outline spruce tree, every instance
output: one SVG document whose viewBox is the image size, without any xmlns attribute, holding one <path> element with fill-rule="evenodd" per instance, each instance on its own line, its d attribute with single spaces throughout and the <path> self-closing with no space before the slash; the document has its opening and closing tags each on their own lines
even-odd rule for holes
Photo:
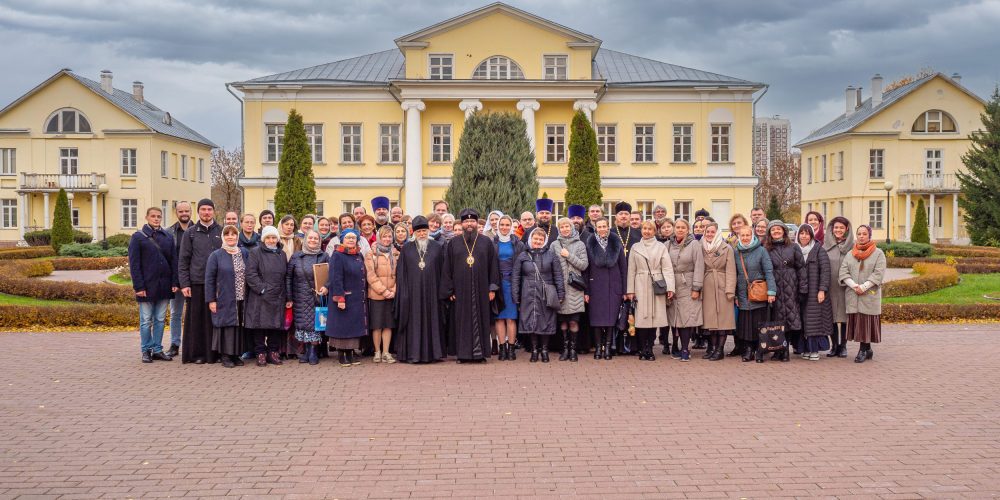
<svg viewBox="0 0 1000 500">
<path fill-rule="evenodd" d="M 594 129 L 581 109 L 575 115 L 571 124 L 570 155 L 566 183 L 565 201 L 567 205 L 577 204 L 587 207 L 595 204 L 600 205 L 602 201 L 600 171 L 598 159 L 598 148 Z"/>
<path fill-rule="evenodd" d="M 288 120 L 285 127 L 282 150 L 278 168 L 278 178 L 274 199 L 276 215 L 276 220 L 287 214 L 293 214 L 298 221 L 305 215 L 315 211 L 315 182 L 313 174 L 311 153 L 304 127 L 302 116 L 294 109 L 289 112 Z"/>
<path fill-rule="evenodd" d="M 455 213 L 465 208 L 474 208 L 483 216 L 495 209 L 514 214 L 533 209 L 539 188 L 533 155 L 528 141 L 525 122 L 519 115 L 509 112 L 496 113 L 474 113 L 466 122 L 460 139 L 458 156 L 454 164 L 450 187 L 445 194 L 445 199 Z"/>
<path fill-rule="evenodd" d="M 72 243 L 73 241 L 73 231 L 68 197 L 65 189 L 60 189 L 56 201 L 50 237 L 51 244 L 54 250 L 58 253 L 62 245 Z"/>
<path fill-rule="evenodd" d="M 929 225 L 926 208 L 922 197 L 917 200 L 916 210 L 913 227 L 911 229 L 910 242 L 930 244 Z"/>
<path fill-rule="evenodd" d="M 776 197 L 771 195 L 768 206 L 766 210 L 766 216 L 769 221 L 780 220 L 783 218 L 782 213 L 780 205 Z"/>
<path fill-rule="evenodd" d="M 969 236 L 973 244 L 978 245 L 1000 246 L 1000 167 L 1000 86 L 996 86 L 994 91 L 981 116 L 984 128 L 971 134 L 971 147 L 962 158 L 966 171 L 956 173 L 962 189 L 959 203 L 963 210 Z"/>
</svg>

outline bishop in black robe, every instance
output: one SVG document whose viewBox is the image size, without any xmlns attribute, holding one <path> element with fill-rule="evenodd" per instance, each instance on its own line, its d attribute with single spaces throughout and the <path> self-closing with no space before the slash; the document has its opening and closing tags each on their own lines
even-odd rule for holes
<svg viewBox="0 0 1000 500">
<path fill-rule="evenodd" d="M 449 340 L 449 351 L 454 353 L 458 362 L 487 360 L 491 354 L 491 304 L 501 286 L 498 260 L 495 248 L 490 239 L 478 233 L 478 213 L 471 209 L 464 209 L 460 215 L 463 230 L 462 234 L 451 239 L 446 245 L 441 287 L 441 298 L 450 301 Z"/>
<path fill-rule="evenodd" d="M 396 270 L 397 296 L 396 308 L 397 316 L 396 353 L 399 361 L 411 363 L 428 363 L 442 360 L 445 356 L 441 331 L 443 323 L 441 302 L 439 296 L 440 284 L 444 263 L 444 246 L 429 237 L 426 217 L 418 216 L 413 219 L 414 240 L 403 245 Z"/>
</svg>

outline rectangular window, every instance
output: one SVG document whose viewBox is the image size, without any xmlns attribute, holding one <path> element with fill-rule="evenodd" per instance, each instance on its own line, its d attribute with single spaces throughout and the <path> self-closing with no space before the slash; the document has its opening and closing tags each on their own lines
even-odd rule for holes
<svg viewBox="0 0 1000 500">
<path fill-rule="evenodd" d="M 281 158 L 283 142 L 284 129 L 285 125 L 283 124 L 266 124 L 266 145 L 267 149 L 266 154 L 266 162 L 278 162 Z"/>
<path fill-rule="evenodd" d="M 0 227 L 5 228 L 16 228 L 18 215 L 17 214 L 17 199 L 4 199 L 0 201 Z"/>
<path fill-rule="evenodd" d="M 652 217 L 653 207 L 654 201 L 637 201 L 635 209 L 641 212 L 643 220 L 651 219 Z"/>
<path fill-rule="evenodd" d="M 168 161 L 168 151 L 161 151 L 160 156 L 160 162 L 161 178 L 167 178 L 169 174 L 168 173 L 169 168 Z"/>
<path fill-rule="evenodd" d="M 731 126 L 727 124 L 711 124 L 711 162 L 730 162 L 730 132 Z"/>
<path fill-rule="evenodd" d="M 323 137 L 323 124 L 306 124 L 304 126 L 312 157 L 312 163 L 324 163 Z"/>
<path fill-rule="evenodd" d="M 324 215 L 325 203 L 321 200 L 317 200 L 315 203 L 315 211 L 314 213 L 321 217 Z"/>
<path fill-rule="evenodd" d="M 342 201 L 342 209 L 343 207 L 342 213 L 352 213 L 355 208 L 361 206 L 361 201 Z"/>
<path fill-rule="evenodd" d="M 4 148 L 0 150 L 0 175 L 16 175 L 16 149 L 12 148 Z"/>
<path fill-rule="evenodd" d="M 687 163 L 693 161 L 692 148 L 692 134 L 693 126 L 690 124 L 675 124 L 673 127 L 673 162 L 678 163 Z"/>
<path fill-rule="evenodd" d="M 843 201 L 839 201 L 838 204 L 838 216 L 843 216 L 844 214 L 844 203 Z"/>
<path fill-rule="evenodd" d="M 137 149 L 130 149 L 124 148 L 120 150 L 121 152 L 121 176 L 135 176 L 137 171 L 136 163 L 137 163 Z"/>
<path fill-rule="evenodd" d="M 654 162 L 654 125 L 650 124 L 639 124 L 634 126 L 634 137 L 635 151 L 634 162 L 639 163 L 650 163 Z"/>
<path fill-rule="evenodd" d="M 451 162 L 451 124 L 440 124 L 438 125 L 431 125 L 431 132 L 432 162 L 443 163 Z"/>
<path fill-rule="evenodd" d="M 565 125 L 546 125 L 545 140 L 546 145 L 545 156 L 545 162 L 550 163 L 560 163 L 566 161 L 566 148 Z"/>
<path fill-rule="evenodd" d="M 71 207 L 71 223 L 74 228 L 79 227 L 80 221 L 80 213 L 79 208 Z"/>
<path fill-rule="evenodd" d="M 449 80 L 453 78 L 453 54 L 431 54 L 429 57 L 429 78 L 435 80 Z"/>
<path fill-rule="evenodd" d="M 563 80 L 567 79 L 567 63 L 568 59 L 566 55 L 546 55 L 544 58 L 544 79 L 549 80 Z"/>
<path fill-rule="evenodd" d="M 361 163 L 362 159 L 361 150 L 362 132 L 362 128 L 361 124 L 341 124 L 342 148 L 342 156 L 341 161 L 344 163 Z"/>
<path fill-rule="evenodd" d="M 827 215 L 827 202 L 822 202 L 822 209 L 820 213 L 821 213 L 824 219 L 824 220 L 828 218 Z"/>
<path fill-rule="evenodd" d="M 883 201 L 879 200 L 878 201 L 872 200 L 869 203 L 869 225 L 875 229 L 883 229 Z"/>
<path fill-rule="evenodd" d="M 837 158 L 836 162 L 835 167 L 836 180 L 844 180 L 844 170 L 843 166 L 844 156 L 843 150 L 837 153 Z"/>
<path fill-rule="evenodd" d="M 820 176 L 821 182 L 827 182 L 827 155 L 823 155 L 819 158 L 821 158 L 821 172 Z"/>
<path fill-rule="evenodd" d="M 188 159 L 187 155 L 181 155 L 181 163 L 180 176 L 179 176 L 181 180 L 188 180 Z"/>
<path fill-rule="evenodd" d="M 76 175 L 78 172 L 79 163 L 78 148 L 60 148 L 60 173 L 63 175 Z"/>
<path fill-rule="evenodd" d="M 813 181 L 813 158 L 807 158 L 807 165 L 806 172 L 807 180 L 807 184 L 811 184 Z"/>
<path fill-rule="evenodd" d="M 615 200 L 606 200 L 602 202 L 603 214 L 610 214 L 612 221 L 615 214 L 615 205 L 621 200 Z"/>
<path fill-rule="evenodd" d="M 599 156 L 599 162 L 613 163 L 617 161 L 616 156 L 616 124 L 597 124 L 597 140 Z"/>
<path fill-rule="evenodd" d="M 121 226 L 124 228 L 136 228 L 138 223 L 138 200 L 134 199 L 121 199 Z"/>
<path fill-rule="evenodd" d="M 925 113 L 926 119 L 926 131 L 929 133 L 937 133 L 942 131 L 942 113 L 939 111 L 929 111 Z"/>
<path fill-rule="evenodd" d="M 160 206 L 162 213 L 162 218 L 161 225 L 165 227 L 169 225 L 169 215 L 171 212 L 169 211 L 170 205 L 169 200 L 161 200 L 161 204 Z"/>
<path fill-rule="evenodd" d="M 690 221 L 691 213 L 691 209 L 692 201 L 674 201 L 674 207 L 675 219 L 683 218 Z"/>
<path fill-rule="evenodd" d="M 882 179 L 884 175 L 884 149 L 870 149 L 870 156 L 869 177 L 873 179 Z"/>
<path fill-rule="evenodd" d="M 943 207 L 941 206 L 937 206 L 936 209 L 937 212 L 935 220 L 937 228 L 942 228 L 943 226 Z"/>
<path fill-rule="evenodd" d="M 205 162 L 204 158 L 198 158 L 198 170 L 197 174 L 198 178 L 198 182 L 205 182 Z"/>
<path fill-rule="evenodd" d="M 271 200 L 266 200 L 266 209 L 272 211 L 270 212 L 274 212 L 275 208 L 275 204 L 273 199 Z"/>
<path fill-rule="evenodd" d="M 398 163 L 401 161 L 400 150 L 400 132 L 401 128 L 400 124 L 382 124 L 380 127 L 380 163 Z"/>
<path fill-rule="evenodd" d="M 928 178 L 941 178 L 943 171 L 942 161 L 943 155 L 943 151 L 939 149 L 935 149 L 931 150 L 926 150 L 925 173 Z"/>
<path fill-rule="evenodd" d="M 552 216 L 554 221 L 562 214 L 566 215 L 566 202 L 562 200 L 555 200 L 553 210 Z"/>
</svg>

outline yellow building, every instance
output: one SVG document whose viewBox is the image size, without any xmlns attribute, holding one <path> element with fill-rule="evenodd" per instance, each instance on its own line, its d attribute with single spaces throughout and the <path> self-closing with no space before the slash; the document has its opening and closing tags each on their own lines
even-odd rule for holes
<svg viewBox="0 0 1000 500">
<path fill-rule="evenodd" d="M 213 143 L 145 99 L 142 82 L 134 82 L 132 93 L 113 88 L 113 73 L 104 70 L 98 83 L 64 68 L 0 111 L 0 241 L 24 243 L 24 232 L 50 228 L 58 191 L 63 187 L 69 194 L 74 228 L 91 233 L 95 240 L 118 233 L 130 233 L 143 225 L 145 210 L 152 205 L 163 208 L 166 222 L 172 223 L 172 207 L 179 201 L 195 200 L 210 196 L 210 160 Z"/>
<path fill-rule="evenodd" d="M 655 201 L 664 204 L 676 215 L 689 217 L 702 206 L 723 219 L 736 210 L 749 210 L 757 180 L 752 174 L 753 95 L 765 85 L 600 48 L 601 40 L 498 2 L 395 39 L 396 49 L 230 84 L 243 94 L 245 161 L 244 206 L 251 211 L 272 207 L 284 124 L 291 108 L 302 113 L 312 147 L 319 213 L 336 214 L 383 194 L 412 214 L 429 212 L 448 187 L 465 118 L 475 112 L 512 111 L 525 119 L 538 170 L 540 190 L 548 193 L 563 215 L 570 126 L 574 110 L 583 110 L 595 125 L 599 144 L 605 207 L 624 199 L 649 214 Z"/>
<path fill-rule="evenodd" d="M 959 75 L 946 76 L 937 72 L 883 92 L 883 78 L 877 74 L 873 79 L 870 99 L 862 101 L 860 88 L 848 87 L 846 91 L 845 113 L 796 144 L 801 150 L 803 212 L 814 209 L 828 218 L 844 214 L 854 225 L 867 224 L 873 226 L 875 238 L 909 240 L 918 199 L 925 199 L 931 241 L 967 244 L 969 240 L 958 204 L 959 184 L 955 172 L 962 168 L 961 158 L 970 147 L 969 134 L 982 128 L 981 117 L 986 102 L 961 85 Z"/>
</svg>

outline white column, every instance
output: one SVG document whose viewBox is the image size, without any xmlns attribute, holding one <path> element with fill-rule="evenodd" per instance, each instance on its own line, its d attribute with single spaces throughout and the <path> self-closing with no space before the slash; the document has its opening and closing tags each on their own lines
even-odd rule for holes
<svg viewBox="0 0 1000 500">
<path fill-rule="evenodd" d="M 468 99 L 460 101 L 459 106 L 460 110 L 464 112 L 466 121 L 474 112 L 479 111 L 483 109 L 483 105 L 481 101 L 477 99 Z"/>
<path fill-rule="evenodd" d="M 956 243 L 958 239 L 959 221 L 959 213 L 958 194 L 953 194 L 952 196 L 953 202 L 952 206 L 953 210 L 952 239 L 952 244 Z"/>
<path fill-rule="evenodd" d="M 29 195 L 26 193 L 20 193 L 19 197 L 18 218 L 18 228 L 19 238 L 17 246 L 29 246 L 23 237 L 26 231 L 27 216 Z"/>
<path fill-rule="evenodd" d="M 911 227 L 911 194 L 907 192 L 905 199 L 905 205 L 904 209 L 905 213 L 905 233 L 900 239 L 906 241 L 910 241 Z"/>
<path fill-rule="evenodd" d="M 540 104 L 537 100 L 529 99 L 521 100 L 517 103 L 517 109 L 522 112 L 522 116 L 526 124 L 527 130 L 527 134 L 531 151 L 534 155 L 536 148 L 535 133 L 535 112 L 540 108 Z M 535 159 L 537 164 L 537 154 Z"/>
<path fill-rule="evenodd" d="M 98 196 L 99 196 L 97 192 L 91 193 L 92 201 L 92 242 L 99 242 L 98 233 Z"/>
<path fill-rule="evenodd" d="M 931 243 L 936 243 L 935 228 L 935 216 L 936 212 L 935 205 L 935 195 L 930 193 L 929 211 L 929 215 L 928 219 L 929 223 L 929 234 Z"/>
<path fill-rule="evenodd" d="M 43 229 L 50 229 L 50 206 L 49 202 L 50 198 L 50 193 L 44 191 L 43 196 L 43 204 L 44 208 L 43 225 Z"/>
<path fill-rule="evenodd" d="M 405 209 L 407 213 L 416 215 L 424 213 L 422 198 L 422 169 L 421 126 L 421 112 L 427 108 L 421 100 L 407 100 L 402 102 L 401 106 L 406 116 L 406 132 L 404 184 L 406 196 Z"/>
<path fill-rule="evenodd" d="M 575 112 L 577 110 L 582 110 L 590 123 L 593 127 L 593 113 L 596 109 L 598 103 L 594 100 L 578 100 L 574 102 L 573 108 Z"/>
</svg>

